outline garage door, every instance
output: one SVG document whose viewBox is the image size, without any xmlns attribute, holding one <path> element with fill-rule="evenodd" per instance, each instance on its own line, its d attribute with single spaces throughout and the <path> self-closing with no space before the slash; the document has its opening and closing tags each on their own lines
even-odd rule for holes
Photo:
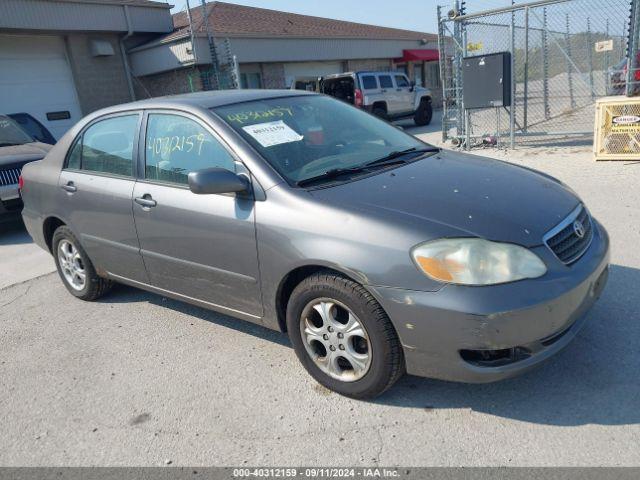
<svg viewBox="0 0 640 480">
<path fill-rule="evenodd" d="M 66 56 L 64 43 L 61 37 L 45 36 L 0 36 L 0 113 L 8 114 L 25 112 L 31 114 L 47 127 L 57 140 L 82 117 L 71 71 Z"/>
<path fill-rule="evenodd" d="M 330 74 L 340 73 L 343 71 L 342 62 L 298 62 L 294 63 L 285 63 L 284 67 L 286 86 L 289 87 L 295 78 L 306 77 L 317 77 Z"/>
</svg>

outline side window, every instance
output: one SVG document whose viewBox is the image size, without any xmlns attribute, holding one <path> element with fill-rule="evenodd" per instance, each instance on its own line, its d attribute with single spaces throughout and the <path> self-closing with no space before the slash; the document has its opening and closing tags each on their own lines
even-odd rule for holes
<svg viewBox="0 0 640 480">
<path fill-rule="evenodd" d="M 374 89 L 378 88 L 377 85 L 377 81 L 375 76 L 371 75 L 366 75 L 368 76 L 363 76 L 362 79 L 363 89 Z"/>
<path fill-rule="evenodd" d="M 218 141 L 202 126 L 197 122 L 183 116 L 170 114 L 150 114 L 147 122 L 145 172 L 147 179 L 186 185 L 189 172 L 206 168 L 219 167 L 235 172 L 235 166 L 234 159 L 222 144 Z"/>
<path fill-rule="evenodd" d="M 409 87 L 410 85 L 407 79 L 404 75 L 396 75 L 395 78 L 397 86 L 397 87 L 401 88 L 402 87 Z"/>
<path fill-rule="evenodd" d="M 67 168 L 78 168 L 88 171 L 107 173 L 126 176 L 133 176 L 133 150 L 134 140 L 137 134 L 139 114 L 129 115 L 109 118 L 98 122 L 90 126 L 76 143 L 72 149 L 68 158 Z"/>
<path fill-rule="evenodd" d="M 71 150 L 68 156 L 66 168 L 77 169 L 81 168 L 82 141 L 82 137 L 79 137 L 76 141 Z"/>
<path fill-rule="evenodd" d="M 391 76 L 387 75 L 381 75 L 379 78 L 381 88 L 392 88 L 393 86 Z"/>
</svg>

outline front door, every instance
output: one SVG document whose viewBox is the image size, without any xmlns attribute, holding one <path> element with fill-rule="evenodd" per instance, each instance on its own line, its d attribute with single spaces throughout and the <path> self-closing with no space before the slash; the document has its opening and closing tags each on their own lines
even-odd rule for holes
<svg viewBox="0 0 640 480">
<path fill-rule="evenodd" d="M 133 219 L 132 204 L 138 133 L 142 114 L 134 112 L 102 118 L 89 125 L 76 139 L 59 177 L 58 203 L 67 214 L 66 220 L 91 259 L 99 274 L 106 272 L 141 282 L 147 282 L 146 273 L 139 250 L 139 245 Z"/>
<path fill-rule="evenodd" d="M 414 96 L 411 85 L 407 77 L 403 74 L 396 74 L 394 78 L 396 89 L 396 96 L 399 111 L 404 113 L 413 111 L 414 107 L 414 101 L 413 103 Z"/>
<path fill-rule="evenodd" d="M 187 180 L 188 172 L 217 166 L 236 172 L 237 160 L 206 125 L 194 117 L 184 114 L 157 112 L 148 113 L 146 120 L 144 174 L 134 187 L 134 216 L 142 253 L 151 285 L 228 310 L 260 317 L 262 313 L 256 241 L 254 200 L 245 196 L 229 194 L 196 195 L 189 190 Z"/>
</svg>

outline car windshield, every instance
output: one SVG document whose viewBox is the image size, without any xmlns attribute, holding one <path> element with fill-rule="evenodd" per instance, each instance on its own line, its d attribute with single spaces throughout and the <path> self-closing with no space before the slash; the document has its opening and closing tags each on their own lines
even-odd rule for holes
<svg viewBox="0 0 640 480">
<path fill-rule="evenodd" d="M 14 120 L 4 115 L 0 115 L 0 147 L 18 145 L 34 142 L 34 139 L 29 136 Z"/>
<path fill-rule="evenodd" d="M 385 122 L 342 102 L 320 95 L 273 98 L 218 107 L 213 110 L 260 153 L 290 184 L 300 184 L 328 173 L 347 170 L 353 172 L 376 160 L 395 159 L 396 164 L 403 154 L 433 148 Z M 335 176 L 327 175 L 327 179 L 335 180 Z"/>
</svg>

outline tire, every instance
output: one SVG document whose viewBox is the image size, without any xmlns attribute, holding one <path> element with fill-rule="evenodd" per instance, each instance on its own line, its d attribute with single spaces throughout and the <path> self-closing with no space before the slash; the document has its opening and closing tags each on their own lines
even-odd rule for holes
<svg viewBox="0 0 640 480">
<path fill-rule="evenodd" d="M 376 397 L 388 389 L 404 374 L 405 366 L 402 348 L 396 332 L 384 310 L 363 286 L 337 274 L 328 272 L 315 274 L 305 279 L 293 290 L 287 306 L 287 328 L 297 356 L 305 368 L 315 380 L 327 388 L 345 396 L 360 399 Z M 324 312 L 331 318 L 327 321 L 320 312 Z"/>
<path fill-rule="evenodd" d="M 431 102 L 427 100 L 422 100 L 417 110 L 414 115 L 414 121 L 417 126 L 424 126 L 429 125 L 432 119 L 433 111 Z"/>
<path fill-rule="evenodd" d="M 98 276 L 93 265 L 88 256 L 73 233 L 68 227 L 63 225 L 55 230 L 52 241 L 52 250 L 58 273 L 64 285 L 71 294 L 80 299 L 87 301 L 93 301 L 103 296 L 112 288 L 113 282 Z M 82 283 L 82 275 L 85 275 Z"/>
<path fill-rule="evenodd" d="M 386 109 L 380 106 L 377 106 L 372 109 L 371 113 L 375 116 L 384 120 L 387 120 L 387 113 Z"/>
</svg>

